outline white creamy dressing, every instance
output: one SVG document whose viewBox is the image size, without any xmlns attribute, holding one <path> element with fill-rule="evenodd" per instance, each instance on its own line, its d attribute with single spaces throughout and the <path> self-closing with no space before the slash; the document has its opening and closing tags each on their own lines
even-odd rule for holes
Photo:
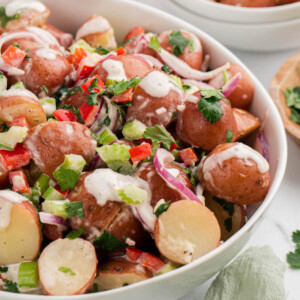
<svg viewBox="0 0 300 300">
<path fill-rule="evenodd" d="M 103 68 L 107 71 L 108 75 L 107 78 L 113 80 L 121 81 L 122 80 L 127 80 L 127 78 L 123 65 L 124 64 L 120 61 L 115 60 L 111 59 L 106 59 L 102 64 Z"/>
<path fill-rule="evenodd" d="M 158 97 L 158 98 L 167 96 L 170 92 L 172 90 L 176 91 L 177 93 L 181 94 L 181 91 L 174 80 L 170 77 L 164 73 L 157 71 L 154 70 L 146 75 L 141 81 L 139 85 L 147 94 L 153 97 Z"/>
<path fill-rule="evenodd" d="M 19 0 L 15 1 L 12 1 L 8 3 L 5 7 L 5 11 L 7 16 L 9 17 L 13 16 L 17 13 L 19 13 L 21 9 L 33 9 L 39 12 L 44 12 L 46 8 L 45 5 L 38 1 L 30 1 Z"/>
<path fill-rule="evenodd" d="M 151 198 L 151 192 L 149 186 L 147 182 L 139 178 L 124 175 L 114 172 L 109 169 L 97 169 L 92 173 L 88 175 L 85 179 L 84 184 L 88 192 L 96 198 L 98 205 L 102 206 L 106 204 L 107 201 L 113 201 L 122 202 L 117 194 L 117 190 L 121 189 L 131 184 L 133 184 L 139 188 L 147 191 L 147 200 L 140 204 L 136 205 L 130 205 L 135 216 L 138 217 L 139 214 L 146 224 L 153 224 L 153 229 L 156 218 L 153 212 L 153 208 L 150 204 Z"/>
<path fill-rule="evenodd" d="M 111 27 L 108 21 L 104 18 L 100 16 L 98 16 L 96 17 L 91 19 L 84 23 L 78 30 L 76 34 L 76 40 L 78 40 L 81 38 L 90 34 L 103 32 L 107 30 Z"/>
<path fill-rule="evenodd" d="M 167 112 L 167 109 L 164 107 L 160 107 L 162 108 L 156 109 L 156 113 L 157 115 L 161 115 Z"/>
<path fill-rule="evenodd" d="M 38 57 L 50 60 L 55 60 L 57 55 L 63 55 L 60 52 L 50 48 L 40 48 L 36 50 L 35 53 Z"/>
<path fill-rule="evenodd" d="M 261 174 L 266 173 L 269 169 L 269 164 L 262 155 L 250 147 L 242 143 L 238 143 L 233 146 L 225 150 L 207 157 L 203 164 L 203 172 L 205 179 L 210 179 L 210 172 L 218 165 L 222 167 L 223 162 L 232 158 L 238 158 L 243 160 L 247 165 L 252 166 L 254 161 L 256 164 L 258 169 Z"/>
<path fill-rule="evenodd" d="M 198 97 L 194 95 L 188 95 L 185 100 L 185 101 L 193 103 L 195 103 L 195 104 L 199 102 L 199 97 Z"/>
<path fill-rule="evenodd" d="M 4 91 L 2 94 L 2 96 L 6 97 L 15 96 L 24 96 L 28 97 L 33 98 L 38 101 L 38 100 L 37 96 L 28 90 L 26 89 L 11 89 Z"/>
<path fill-rule="evenodd" d="M 173 177 L 177 178 L 180 174 L 180 171 L 178 169 L 174 168 L 166 168 L 166 169 L 170 175 L 171 174 Z"/>
<path fill-rule="evenodd" d="M 66 133 L 71 136 L 72 134 L 73 136 L 74 131 L 73 126 L 71 124 L 67 124 L 65 125 L 66 131 Z"/>
</svg>

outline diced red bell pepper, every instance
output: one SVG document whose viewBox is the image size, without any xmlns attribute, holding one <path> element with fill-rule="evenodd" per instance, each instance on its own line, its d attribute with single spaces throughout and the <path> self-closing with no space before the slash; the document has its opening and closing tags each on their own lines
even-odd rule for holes
<svg viewBox="0 0 300 300">
<path fill-rule="evenodd" d="M 80 64 L 80 65 L 77 71 L 77 77 L 76 81 L 87 78 L 91 73 L 95 67 L 96 66 L 92 65 Z"/>
<path fill-rule="evenodd" d="M 14 67 L 16 67 L 20 66 L 26 55 L 26 53 L 17 47 L 10 45 L 1 56 L 4 62 Z"/>
<path fill-rule="evenodd" d="M 159 258 L 154 255 L 147 252 L 144 252 L 136 248 L 132 247 L 128 247 L 127 249 L 126 247 L 126 258 L 130 261 L 139 263 L 139 264 L 148 269 L 154 273 L 155 273 L 161 269 L 165 264 L 165 262 Z"/>
<path fill-rule="evenodd" d="M 58 184 L 53 187 L 66 198 L 68 194 L 69 190 L 70 189 L 68 189 L 64 191 L 63 192 Z"/>
<path fill-rule="evenodd" d="M 87 53 L 85 49 L 81 48 L 76 48 L 74 52 L 74 54 L 72 60 L 72 64 L 73 64 L 76 69 L 83 58 L 87 57 L 88 54 Z"/>
<path fill-rule="evenodd" d="M 88 90 L 91 84 L 96 77 L 98 79 L 97 83 L 100 88 L 103 89 L 104 85 L 104 84 L 100 77 L 96 74 L 96 75 L 87 80 L 83 85 L 81 85 L 82 90 L 87 94 L 91 93 Z M 98 93 L 100 92 L 99 88 L 95 87 L 94 86 L 93 91 Z"/>
<path fill-rule="evenodd" d="M 73 64 L 74 55 L 72 54 L 71 54 L 65 58 L 69 61 L 69 63 Z"/>
<path fill-rule="evenodd" d="M 68 110 L 62 109 L 60 109 L 53 112 L 53 116 L 59 121 L 66 121 L 77 122 L 78 120 L 74 113 Z"/>
<path fill-rule="evenodd" d="M 15 117 L 13 120 L 11 125 L 14 126 L 24 127 L 28 128 L 28 131 L 30 128 L 29 124 L 24 116 L 18 116 L 20 117 Z"/>
<path fill-rule="evenodd" d="M 131 88 L 127 90 L 123 93 L 119 95 L 115 95 L 111 98 L 111 102 L 112 101 L 116 103 L 124 103 L 132 101 L 132 94 L 133 96 L 132 88 Z"/>
<path fill-rule="evenodd" d="M 116 51 L 117 55 L 124 55 L 125 54 L 124 47 L 123 46 L 119 47 Z"/>
<path fill-rule="evenodd" d="M 134 27 L 126 36 L 124 40 L 125 43 L 127 40 L 135 38 L 140 35 L 145 33 L 145 29 L 141 27 Z"/>
<path fill-rule="evenodd" d="M 12 190 L 16 192 L 29 194 L 31 193 L 30 188 L 28 184 L 27 178 L 22 170 L 18 170 L 16 171 L 11 171 L 9 174 L 10 183 L 12 184 Z"/>
<path fill-rule="evenodd" d="M 79 111 L 81 115 L 84 122 L 87 123 L 91 122 L 94 118 L 98 112 L 99 110 L 99 105 L 89 105 L 85 102 L 79 109 Z"/>
<path fill-rule="evenodd" d="M 143 137 L 141 137 L 140 140 L 141 142 L 150 143 L 148 144 L 152 145 L 152 140 L 151 139 L 147 139 Z"/>
<path fill-rule="evenodd" d="M 20 168 L 29 164 L 31 156 L 31 153 L 22 145 L 24 144 L 17 144 L 17 145 L 13 151 L 4 150 L 0 150 L 0 163 L 3 167 L 5 170 L 9 171 L 11 170 Z"/>
<path fill-rule="evenodd" d="M 144 143 L 140 145 L 129 149 L 129 152 L 132 162 L 138 162 L 148 157 L 152 152 L 151 145 L 147 143 Z"/>
<path fill-rule="evenodd" d="M 177 149 L 177 145 L 178 144 L 174 143 L 172 145 L 171 143 L 170 150 L 171 151 Z"/>
<path fill-rule="evenodd" d="M 179 152 L 180 157 L 182 161 L 183 161 L 186 166 L 190 166 L 192 164 L 196 163 L 198 160 L 198 158 L 195 152 L 192 148 L 187 148 L 180 151 Z"/>
</svg>

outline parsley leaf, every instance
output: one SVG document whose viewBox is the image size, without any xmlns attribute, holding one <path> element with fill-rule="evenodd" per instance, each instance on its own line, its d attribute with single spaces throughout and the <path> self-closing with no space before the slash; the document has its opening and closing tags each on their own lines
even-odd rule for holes
<svg viewBox="0 0 300 300">
<path fill-rule="evenodd" d="M 73 202 L 67 202 L 64 204 L 66 212 L 67 212 L 68 216 L 68 218 L 74 217 L 74 216 L 78 215 L 79 218 L 83 218 L 85 215 L 84 211 L 83 210 L 83 205 L 81 201 L 75 201 Z"/>
<path fill-rule="evenodd" d="M 190 44 L 190 52 L 191 51 L 192 51 L 191 49 L 194 49 L 193 41 L 191 39 L 185 38 L 179 30 L 174 30 L 169 36 L 169 45 L 170 43 L 173 47 L 173 53 L 175 56 L 179 56 L 182 52 L 183 55 L 185 53 L 185 49 L 188 44 Z"/>
<path fill-rule="evenodd" d="M 94 283 L 93 286 L 93 291 L 94 293 L 98 292 L 98 287 L 97 283 Z"/>
<path fill-rule="evenodd" d="M 196 187 L 196 179 L 191 168 L 187 167 L 188 168 L 182 168 L 182 171 L 189 176 L 189 178 L 193 186 Z"/>
<path fill-rule="evenodd" d="M 58 90 L 54 96 L 54 98 L 56 99 L 56 103 L 57 105 L 60 101 L 64 100 L 62 99 L 67 95 L 68 91 L 68 89 L 66 85 L 65 87 L 64 83 Z"/>
<path fill-rule="evenodd" d="M 184 92 L 192 88 L 192 86 L 185 84 L 184 83 L 183 88 Z"/>
<path fill-rule="evenodd" d="M 41 86 L 41 87 L 44 91 L 47 95 L 48 93 L 49 92 L 47 87 L 44 85 Z"/>
<path fill-rule="evenodd" d="M 93 51 L 96 52 L 100 52 L 102 54 L 107 54 L 111 51 L 110 50 L 104 47 L 100 46 L 99 46 Z"/>
<path fill-rule="evenodd" d="M 71 105 L 65 105 L 61 108 L 63 109 L 71 111 L 77 118 L 78 120 L 78 122 L 83 123 L 84 123 L 84 122 L 80 113 L 79 108 L 80 107 L 76 107 L 72 108 Z"/>
<path fill-rule="evenodd" d="M 0 125 L 0 132 L 6 132 L 10 129 L 9 128 L 3 120 L 0 120 L 0 122 L 2 122 Z"/>
<path fill-rule="evenodd" d="M 155 35 L 153 36 L 152 36 L 149 43 L 148 42 L 148 47 L 155 50 L 156 51 L 160 53 L 161 51 L 161 47 L 157 36 Z"/>
<path fill-rule="evenodd" d="M 224 225 L 227 231 L 227 232 L 231 232 L 232 228 L 232 217 L 228 217 L 228 218 L 224 220 Z"/>
<path fill-rule="evenodd" d="M 140 83 L 141 79 L 137 76 L 128 80 L 117 81 L 113 83 L 107 87 L 107 90 L 115 95 L 119 95 L 123 93 L 130 88 L 134 87 Z"/>
<path fill-rule="evenodd" d="M 104 231 L 102 235 L 96 238 L 93 243 L 94 245 L 99 247 L 101 252 L 109 252 L 115 249 L 124 248 L 128 247 L 128 245 L 124 242 L 121 241 L 114 236 L 108 232 Z"/>
<path fill-rule="evenodd" d="M 289 252 L 287 255 L 287 261 L 289 264 L 291 268 L 296 269 L 300 269 L 300 246 L 298 243 L 294 252 Z"/>
<path fill-rule="evenodd" d="M 98 97 L 98 93 L 93 91 L 89 93 L 87 103 L 89 106 L 98 105 L 99 103 Z"/>
<path fill-rule="evenodd" d="M 225 227 L 228 232 L 231 232 L 232 228 L 232 217 L 234 213 L 234 204 L 226 201 L 222 199 L 215 197 L 213 197 L 214 200 L 220 205 L 221 205 L 224 210 L 228 212 L 229 216 L 226 220 L 225 218 L 224 225 Z"/>
<path fill-rule="evenodd" d="M 68 91 L 65 96 L 66 98 L 71 96 L 80 91 L 82 91 L 82 88 L 80 86 L 76 86 L 78 87 L 75 87 L 69 90 Z"/>
<path fill-rule="evenodd" d="M 67 238 L 71 240 L 73 240 L 79 237 L 83 234 L 84 230 L 83 226 L 82 228 L 81 226 L 78 230 L 72 231 L 67 234 L 66 237 Z"/>
<path fill-rule="evenodd" d="M 162 204 L 156 209 L 155 213 L 156 217 L 159 217 L 159 214 L 160 216 L 163 212 L 167 211 L 171 204 L 171 201 L 169 201 L 167 202 Z"/>
<path fill-rule="evenodd" d="M 104 125 L 108 127 L 110 125 L 111 121 L 112 120 L 108 117 L 110 116 L 106 116 L 106 117 L 103 122 Z"/>
<path fill-rule="evenodd" d="M 1 27 L 4 28 L 5 28 L 8 22 L 12 20 L 16 20 L 20 18 L 20 13 L 17 13 L 12 16 L 7 16 L 6 13 L 5 8 L 6 7 L 2 6 L 0 8 L 0 13 Z"/>
<path fill-rule="evenodd" d="M 286 104 L 291 110 L 291 114 L 290 119 L 294 122 L 298 124 L 300 124 L 300 86 L 295 87 L 289 88 L 284 91 L 284 95 L 286 99 Z"/>
<path fill-rule="evenodd" d="M 224 113 L 220 100 L 224 98 L 222 94 L 218 90 L 202 89 L 200 93 L 202 97 L 199 102 L 198 106 L 198 110 L 202 112 L 203 116 L 207 119 L 208 122 L 213 123 L 211 124 L 216 123 L 220 120 Z"/>
<path fill-rule="evenodd" d="M 228 143 L 232 143 L 233 139 L 233 131 L 229 129 L 227 129 L 226 134 L 226 142 Z"/>
<path fill-rule="evenodd" d="M 149 139 L 154 143 L 155 142 L 162 143 L 162 146 L 168 150 L 170 150 L 172 144 L 176 144 L 178 146 L 176 142 L 167 130 L 161 126 L 157 125 L 153 126 L 155 127 L 147 127 L 143 135 L 144 138 Z"/>
<path fill-rule="evenodd" d="M 17 293 L 19 293 L 19 289 L 18 288 L 17 283 L 13 282 L 9 280 L 6 280 L 4 284 L 4 290 L 8 292 Z"/>
<path fill-rule="evenodd" d="M 6 273 L 8 271 L 8 267 L 1 267 L 0 265 L 0 273 Z"/>
<path fill-rule="evenodd" d="M 70 268 L 62 267 L 61 266 L 58 270 L 61 272 L 74 276 L 76 275 Z"/>
<path fill-rule="evenodd" d="M 165 64 L 165 66 L 164 64 L 161 68 L 162 71 L 168 74 L 170 73 L 170 67 L 169 66 Z"/>
<path fill-rule="evenodd" d="M 292 237 L 293 242 L 297 244 L 300 244 L 300 230 L 296 230 L 298 231 L 293 232 Z"/>
</svg>

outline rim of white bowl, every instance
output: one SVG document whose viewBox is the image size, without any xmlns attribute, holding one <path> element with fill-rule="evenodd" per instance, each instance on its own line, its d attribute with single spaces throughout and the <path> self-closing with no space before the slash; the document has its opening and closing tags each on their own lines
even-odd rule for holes
<svg viewBox="0 0 300 300">
<path fill-rule="evenodd" d="M 145 280 L 131 285 L 97 293 L 67 296 L 51 296 L 51 300 L 62 300 L 71 299 L 71 297 L 78 299 L 95 299 L 101 296 L 118 294 L 125 290 L 130 290 L 139 287 L 149 285 L 163 279 L 170 279 L 175 276 L 185 272 L 213 258 L 226 249 L 230 247 L 253 227 L 255 223 L 259 220 L 271 203 L 281 183 L 284 176 L 287 162 L 287 142 L 285 130 L 280 116 L 274 103 L 266 90 L 259 81 L 240 59 L 225 47 L 209 35 L 196 27 L 170 14 L 148 5 L 129 0 L 110 0 L 110 3 L 125 5 L 127 5 L 149 11 L 153 14 L 161 18 L 168 19 L 177 23 L 178 23 L 186 29 L 195 32 L 201 32 L 202 36 L 214 44 L 224 52 L 228 56 L 232 56 L 248 72 L 252 79 L 256 88 L 261 90 L 265 98 L 269 105 L 269 111 L 271 116 L 276 119 L 276 131 L 282 143 L 279 150 L 280 156 L 278 159 L 278 165 L 273 180 L 272 185 L 265 199 L 257 210 L 244 226 L 236 233 L 224 243 L 215 249 L 201 257 L 190 263 L 177 269 L 162 275 Z M 2 291 L 0 291 L 0 296 L 2 295 L 9 299 L 14 300 L 18 299 L 23 300 L 33 300 L 46 299 L 47 295 L 22 294 L 18 294 Z"/>
</svg>

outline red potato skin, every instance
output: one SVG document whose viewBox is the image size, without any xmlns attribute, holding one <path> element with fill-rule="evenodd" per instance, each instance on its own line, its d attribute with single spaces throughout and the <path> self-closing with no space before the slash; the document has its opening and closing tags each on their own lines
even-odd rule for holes
<svg viewBox="0 0 300 300">
<path fill-rule="evenodd" d="M 65 154 L 75 154 L 82 155 L 88 165 L 93 160 L 95 153 L 96 141 L 91 136 L 91 131 L 82 124 L 75 122 L 66 122 L 53 121 L 49 122 L 46 122 L 31 129 L 23 145 L 31 152 L 33 159 L 38 167 L 46 174 L 53 178 L 52 175 L 55 169 L 64 162 Z M 68 134 L 66 130 L 71 128 L 72 134 Z"/>
<path fill-rule="evenodd" d="M 178 57 L 188 64 L 190 67 L 198 70 L 201 68 L 203 57 L 202 46 L 199 51 L 196 51 L 190 52 L 188 44 L 185 49 L 185 54 L 181 53 Z M 165 31 L 160 34 L 159 37 L 160 44 L 162 48 L 171 53 L 173 52 L 173 45 L 169 44 L 169 34 L 171 34 L 171 31 Z M 182 32 L 182 35 L 186 38 L 191 38 L 191 35 L 187 32 Z"/>
<path fill-rule="evenodd" d="M 241 6 L 246 7 L 268 7 L 275 6 L 277 2 L 275 1 L 277 0 L 220 0 L 220 3 L 224 4 Z"/>
<path fill-rule="evenodd" d="M 254 95 L 254 85 L 250 77 L 244 69 L 240 66 L 236 64 L 231 62 L 230 67 L 227 71 L 228 77 L 229 79 L 238 73 L 241 73 L 241 79 L 239 83 L 235 89 L 227 98 L 230 100 L 232 107 L 236 108 L 245 109 L 249 107 L 252 102 Z M 222 87 L 225 83 L 223 74 L 219 74 L 216 78 L 212 80 L 208 83 L 218 89 Z"/>
<path fill-rule="evenodd" d="M 178 118 L 176 126 L 176 131 L 178 138 L 187 143 L 194 146 L 202 148 L 208 150 L 212 150 L 218 145 L 226 142 L 226 137 L 227 129 L 232 130 L 233 134 L 233 141 L 235 141 L 237 137 L 237 127 L 236 122 L 234 118 L 232 110 L 230 106 L 226 101 L 222 99 L 221 102 L 224 112 L 223 116 L 221 118 L 218 122 L 213 124 L 209 122 L 203 117 L 202 112 L 198 110 L 198 104 L 187 101 L 185 103 L 186 108 L 182 111 L 178 111 Z"/>
<path fill-rule="evenodd" d="M 56 59 L 48 59 L 39 57 L 34 53 L 40 48 L 31 48 L 28 52 L 29 59 L 24 59 L 19 69 L 25 70 L 25 75 L 13 76 L 9 76 L 9 84 L 12 85 L 18 81 L 22 81 L 28 89 L 37 95 L 44 90 L 42 90 L 41 86 L 44 85 L 47 87 L 49 92 L 48 95 L 50 96 L 54 94 L 64 82 L 67 75 L 71 73 L 72 69 L 71 65 L 66 58 L 62 55 L 56 55 Z"/>
<path fill-rule="evenodd" d="M 154 207 L 160 199 L 164 199 L 166 202 L 169 201 L 174 202 L 182 199 L 182 195 L 180 194 L 178 190 L 173 189 L 169 187 L 165 181 L 157 172 L 155 167 L 153 163 L 145 163 L 135 172 L 134 176 L 138 177 L 148 182 L 152 195 L 151 201 L 151 205 Z M 180 174 L 176 179 L 192 190 L 193 187 L 187 175 L 182 170 L 179 166 L 171 163 L 165 163 L 165 167 L 168 169 L 170 168 L 179 170 Z"/>
<path fill-rule="evenodd" d="M 64 105 L 71 105 L 72 108 L 77 107 L 79 107 L 86 102 L 87 102 L 88 99 L 88 95 L 83 91 L 79 91 L 77 92 L 71 96 L 67 98 L 62 101 L 60 106 L 62 109 Z"/>
<path fill-rule="evenodd" d="M 298 0 L 278 0 L 278 4 L 276 5 L 283 5 L 295 3 L 300 1 Z"/>
<path fill-rule="evenodd" d="M 258 202 L 263 201 L 268 192 L 270 184 L 270 177 L 269 172 L 264 173 L 260 173 L 255 162 L 253 162 L 253 165 L 248 165 L 244 160 L 234 157 L 223 162 L 222 166 L 219 165 L 210 172 L 213 182 L 210 180 L 205 180 L 203 172 L 203 168 L 199 168 L 199 178 L 205 189 L 214 196 L 239 205 L 246 205 Z M 228 143 L 217 146 L 214 150 L 209 153 L 208 157 L 223 151 L 235 145 L 235 143 Z M 239 174 L 246 174 L 246 176 L 242 176 Z M 204 159 L 203 166 L 206 164 Z"/>
<path fill-rule="evenodd" d="M 55 240 L 61 238 L 63 238 L 63 233 L 62 231 L 58 229 L 58 226 L 49 224 L 44 224 L 43 227 L 43 232 L 44 236 L 50 240 L 54 241 Z"/>
</svg>

